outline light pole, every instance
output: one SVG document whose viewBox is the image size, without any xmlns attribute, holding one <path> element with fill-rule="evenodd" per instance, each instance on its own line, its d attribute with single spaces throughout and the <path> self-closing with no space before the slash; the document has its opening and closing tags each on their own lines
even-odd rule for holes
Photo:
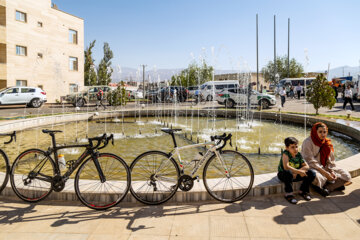
<svg viewBox="0 0 360 240">
<path fill-rule="evenodd" d="M 143 65 L 145 64 L 141 65 L 143 68 L 143 99 L 145 99 L 145 67 L 148 65 Z"/>
</svg>

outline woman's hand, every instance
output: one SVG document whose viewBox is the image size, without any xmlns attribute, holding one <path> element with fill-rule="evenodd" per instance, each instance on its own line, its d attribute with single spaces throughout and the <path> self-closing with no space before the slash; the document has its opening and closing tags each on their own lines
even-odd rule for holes
<svg viewBox="0 0 360 240">
<path fill-rule="evenodd" d="M 323 174 L 327 179 L 328 181 L 332 181 L 336 179 L 336 176 L 332 173 L 330 173 L 326 171 L 325 170 Z"/>
<path fill-rule="evenodd" d="M 300 169 L 299 171 L 298 169 L 298 174 L 302 177 L 303 177 L 307 176 L 306 171 L 302 169 Z"/>
</svg>

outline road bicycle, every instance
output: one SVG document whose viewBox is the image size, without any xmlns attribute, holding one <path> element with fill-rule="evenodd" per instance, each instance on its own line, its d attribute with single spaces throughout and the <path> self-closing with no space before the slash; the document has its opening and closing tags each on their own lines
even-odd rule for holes
<svg viewBox="0 0 360 240">
<path fill-rule="evenodd" d="M 10 163 L 7 155 L 1 148 L 0 151 L 0 194 L 6 186 L 8 182 L 10 170 Z M 15 131 L 12 133 L 0 134 L 1 137 L 7 136 L 12 138 L 8 141 L 3 143 L 6 144 L 10 144 L 14 139 L 16 142 L 16 133 Z"/>
<path fill-rule="evenodd" d="M 73 172 L 79 167 L 74 179 L 70 180 L 74 182 L 74 187 L 76 194 L 81 202 L 87 207 L 98 210 L 108 209 L 116 205 L 125 197 L 129 190 L 131 178 L 129 168 L 123 159 L 116 155 L 109 153 L 99 153 L 98 150 L 105 148 L 111 139 L 113 145 L 114 143 L 113 135 L 108 136 L 104 133 L 101 137 L 88 138 L 88 144 L 70 145 L 56 145 L 55 134 L 63 131 L 55 130 L 42 130 L 42 132 L 50 135 L 52 139 L 52 146 L 46 151 L 38 149 L 30 149 L 25 151 L 18 156 L 13 164 L 10 174 L 11 186 L 18 197 L 23 200 L 29 202 L 37 202 L 46 198 L 52 191 L 59 192 L 65 188 L 65 184 L 69 179 Z M 77 160 L 66 161 L 67 171 L 62 175 L 59 163 L 58 151 L 67 148 L 86 148 Z M 50 156 L 54 154 L 54 159 Z"/>
<path fill-rule="evenodd" d="M 254 174 L 252 166 L 248 159 L 242 154 L 236 151 L 228 150 L 222 150 L 229 140 L 231 145 L 231 135 L 211 136 L 211 142 L 209 142 L 178 147 L 175 138 L 174 132 L 181 131 L 181 129 L 175 129 L 163 128 L 162 131 L 171 135 L 174 144 L 174 148 L 169 154 L 161 151 L 148 151 L 138 156 L 132 163 L 130 167 L 132 178 L 130 190 L 133 196 L 139 201 L 145 204 L 154 205 L 160 204 L 165 202 L 172 198 L 179 188 L 183 191 L 189 191 L 193 188 L 194 180 L 200 181 L 199 176 L 195 175 L 201 166 L 205 163 L 203 170 L 203 182 L 208 193 L 214 198 L 220 201 L 228 203 L 238 201 L 247 195 L 252 187 L 254 179 Z M 203 147 L 210 146 L 204 155 L 200 151 L 197 158 L 189 162 L 181 159 L 180 151 L 186 149 Z M 184 167 L 194 163 L 194 166 L 190 175 L 184 174 Z M 178 158 L 179 164 L 175 161 L 174 157 Z"/>
</svg>

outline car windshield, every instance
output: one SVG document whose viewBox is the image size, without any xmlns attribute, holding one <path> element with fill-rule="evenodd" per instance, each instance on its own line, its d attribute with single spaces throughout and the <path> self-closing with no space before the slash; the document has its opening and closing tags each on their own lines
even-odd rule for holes
<svg viewBox="0 0 360 240">
<path fill-rule="evenodd" d="M 0 88 L 0 93 L 4 92 L 9 89 L 11 88 L 2 88 L 1 90 Z"/>
</svg>

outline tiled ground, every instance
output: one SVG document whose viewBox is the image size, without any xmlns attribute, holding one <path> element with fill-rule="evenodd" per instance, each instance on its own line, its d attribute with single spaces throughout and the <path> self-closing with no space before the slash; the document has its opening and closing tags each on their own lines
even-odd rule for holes
<svg viewBox="0 0 360 240">
<path fill-rule="evenodd" d="M 238 203 L 229 204 L 210 202 L 200 204 L 172 205 L 150 206 L 123 204 L 107 211 L 94 211 L 82 206 L 79 202 L 46 201 L 36 204 L 29 204 L 21 202 L 14 198 L 3 198 L 0 202 L 0 239 L 28 239 L 45 240 L 102 239 L 194 239 L 200 240 L 205 239 L 360 239 L 360 177 L 353 179 L 354 183 L 343 192 L 334 193 L 327 199 L 313 193 L 314 199 L 309 202 L 301 201 L 296 205 L 288 204 L 281 195 L 264 197 L 248 198 Z"/>
</svg>

